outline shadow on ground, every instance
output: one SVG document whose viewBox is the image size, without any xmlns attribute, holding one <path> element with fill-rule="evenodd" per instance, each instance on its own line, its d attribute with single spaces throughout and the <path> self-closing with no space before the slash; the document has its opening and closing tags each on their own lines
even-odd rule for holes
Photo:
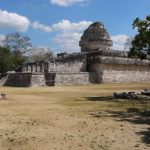
<svg viewBox="0 0 150 150">
<path fill-rule="evenodd" d="M 128 100 L 122 99 L 124 100 L 119 100 L 119 101 L 112 96 L 107 96 L 105 97 L 87 97 L 86 99 L 89 101 L 101 101 L 110 102 L 114 102 L 118 108 L 124 106 L 124 104 L 126 105 L 122 111 L 118 111 L 116 108 L 115 111 L 112 107 L 112 110 L 108 110 L 98 111 L 91 114 L 92 116 L 97 118 L 104 117 L 111 117 L 116 118 L 117 121 L 126 121 L 135 124 L 143 124 L 150 125 L 150 101 L 148 100 L 145 101 L 145 99 L 140 100 L 136 101 L 132 100 Z M 150 144 L 150 128 L 148 128 L 144 131 L 138 132 L 135 134 L 142 135 L 142 142 L 146 144 Z"/>
<path fill-rule="evenodd" d="M 91 97 L 86 97 L 87 100 L 92 101 L 116 101 L 116 99 L 112 96 L 104 96 L 98 97 L 100 96 L 96 97 L 97 96 L 93 97 L 95 96 Z"/>
<path fill-rule="evenodd" d="M 144 96 L 142 96 L 137 99 L 120 99 L 122 98 L 118 99 L 117 99 L 113 96 L 94 96 L 92 97 L 86 97 L 85 96 L 86 100 L 93 101 L 108 101 L 106 102 L 112 101 L 110 102 L 119 101 L 137 101 L 141 103 L 145 103 L 146 100 L 148 103 L 148 100 L 150 104 L 150 96 L 149 98 Z"/>
</svg>

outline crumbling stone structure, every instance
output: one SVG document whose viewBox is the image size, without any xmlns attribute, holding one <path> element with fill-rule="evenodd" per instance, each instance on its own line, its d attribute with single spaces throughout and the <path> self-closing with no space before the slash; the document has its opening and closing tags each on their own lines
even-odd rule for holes
<svg viewBox="0 0 150 150">
<path fill-rule="evenodd" d="M 128 58 L 128 53 L 122 51 L 112 50 L 110 47 L 112 46 L 112 42 L 109 35 L 106 30 L 103 24 L 99 22 L 95 22 L 87 28 L 83 34 L 79 43 L 81 49 L 81 53 L 76 53 L 68 54 L 64 53 L 58 54 L 57 58 L 56 58 L 50 62 L 35 62 L 25 63 L 23 67 L 21 73 L 13 73 L 9 74 L 5 79 L 1 80 L 1 84 L 11 86 L 33 86 L 31 87 L 41 86 L 68 85 L 98 83 L 96 84 L 104 83 L 108 83 L 131 82 L 146 82 L 150 81 L 150 60 L 142 60 L 138 59 Z"/>
<path fill-rule="evenodd" d="M 84 31 L 84 32 L 79 43 L 79 44 L 81 48 L 81 52 L 86 52 L 97 51 L 105 49 L 109 49 L 112 45 L 112 40 L 111 40 L 109 35 L 104 26 L 101 22 L 96 22 L 92 24 Z"/>
</svg>

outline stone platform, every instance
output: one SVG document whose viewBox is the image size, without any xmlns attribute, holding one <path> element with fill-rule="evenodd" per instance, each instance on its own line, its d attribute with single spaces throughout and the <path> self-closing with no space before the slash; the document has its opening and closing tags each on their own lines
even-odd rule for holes
<svg viewBox="0 0 150 150">
<path fill-rule="evenodd" d="M 5 79 L 3 79 L 1 80 L 1 85 L 7 86 L 20 87 L 37 87 L 46 86 L 69 85 L 73 85 L 88 84 L 96 82 L 95 79 L 96 79 L 95 74 L 95 73 L 84 72 L 76 73 L 56 73 L 52 72 L 50 73 L 9 73 Z M 3 80 L 3 83 L 2 81 Z"/>
</svg>

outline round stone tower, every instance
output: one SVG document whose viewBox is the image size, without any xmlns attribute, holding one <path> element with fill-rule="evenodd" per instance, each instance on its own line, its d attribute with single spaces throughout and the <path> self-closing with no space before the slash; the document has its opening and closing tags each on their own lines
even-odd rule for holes
<svg viewBox="0 0 150 150">
<path fill-rule="evenodd" d="M 112 45 L 112 40 L 111 40 L 109 35 L 104 26 L 101 22 L 96 22 L 92 24 L 86 29 L 81 37 L 81 39 L 79 43 L 79 45 L 81 48 L 81 52 L 91 52 L 100 50 L 109 49 Z"/>
</svg>

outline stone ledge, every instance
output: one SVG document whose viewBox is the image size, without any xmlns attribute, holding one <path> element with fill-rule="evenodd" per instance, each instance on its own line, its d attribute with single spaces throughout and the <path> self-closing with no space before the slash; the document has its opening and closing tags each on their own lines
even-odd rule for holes
<svg viewBox="0 0 150 150">
<path fill-rule="evenodd" d="M 150 60 L 142 60 L 138 59 L 126 58 L 115 57 L 101 56 L 97 56 L 95 57 L 90 59 L 91 62 L 94 63 L 110 64 L 129 65 L 137 65 L 150 66 Z"/>
</svg>

